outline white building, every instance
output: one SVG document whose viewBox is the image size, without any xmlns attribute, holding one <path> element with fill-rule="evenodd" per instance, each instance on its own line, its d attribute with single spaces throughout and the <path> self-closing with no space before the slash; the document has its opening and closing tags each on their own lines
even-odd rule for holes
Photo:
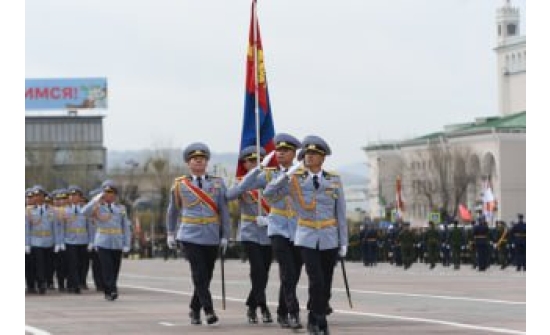
<svg viewBox="0 0 550 335">
<path fill-rule="evenodd" d="M 374 218 L 383 217 L 395 204 L 397 176 L 402 176 L 405 207 L 404 219 L 415 225 L 426 225 L 428 214 L 445 202 L 445 189 L 456 193 L 460 191 L 456 185 L 466 185 L 463 195 L 457 196 L 450 206 L 453 215 L 458 203 L 464 204 L 472 211 L 476 210 L 481 198 L 480 193 L 484 182 L 490 180 L 498 205 L 495 218 L 507 221 L 515 219 L 517 213 L 525 213 L 526 205 L 526 55 L 526 37 L 519 35 L 519 9 L 512 7 L 508 0 L 497 11 L 497 46 L 494 50 L 497 54 L 497 66 L 499 109 L 499 116 L 479 118 L 471 122 L 446 126 L 444 130 L 411 140 L 369 144 L 364 149 L 367 155 L 369 170 L 369 215 Z M 445 188 L 437 183 L 437 176 L 443 170 L 438 162 L 445 162 L 445 167 L 450 167 L 465 176 L 472 177 L 470 181 L 451 184 L 455 186 Z M 440 155 L 446 152 L 455 154 L 448 157 L 437 157 L 436 147 Z M 452 156 L 462 158 L 454 162 Z M 453 173 L 455 177 L 461 174 Z"/>
</svg>

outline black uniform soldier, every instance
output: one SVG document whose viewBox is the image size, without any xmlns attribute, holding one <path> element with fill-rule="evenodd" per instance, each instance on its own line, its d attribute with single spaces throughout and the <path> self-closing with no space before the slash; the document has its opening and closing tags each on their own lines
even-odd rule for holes
<svg viewBox="0 0 550 335">
<path fill-rule="evenodd" d="M 454 269 L 457 270 L 460 268 L 461 256 L 461 251 L 465 249 L 464 242 L 464 236 L 462 230 L 458 226 L 458 221 L 454 220 L 453 223 L 453 227 L 451 231 L 449 240 L 452 257 L 452 261 L 454 265 Z"/>
<path fill-rule="evenodd" d="M 448 225 L 446 221 L 443 225 L 443 230 L 441 233 L 441 243 L 442 261 L 442 265 L 446 267 L 446 266 L 450 266 L 451 258 L 450 237 L 450 233 L 448 229 Z"/>
<path fill-rule="evenodd" d="M 415 239 L 413 234 L 410 229 L 410 222 L 404 222 L 403 227 L 400 231 L 398 236 L 398 240 L 401 248 L 401 254 L 404 267 L 405 271 L 409 268 L 414 260 L 415 253 L 414 246 Z"/>
<path fill-rule="evenodd" d="M 477 263 L 479 271 L 485 271 L 489 265 L 489 229 L 485 220 L 483 216 L 478 219 L 478 223 L 473 227 L 473 232 L 477 257 Z"/>
<path fill-rule="evenodd" d="M 518 221 L 513 228 L 511 234 L 512 232 L 513 245 L 515 249 L 516 257 L 516 271 L 522 271 L 520 270 L 526 271 L 526 225 L 523 214 L 518 214 Z"/>
<path fill-rule="evenodd" d="M 425 236 L 426 244 L 428 255 L 427 261 L 430 265 L 430 269 L 434 268 L 437 261 L 439 255 L 440 243 L 440 236 L 437 230 L 433 221 L 429 221 L 429 228 Z"/>
<path fill-rule="evenodd" d="M 505 269 L 508 265 L 508 229 L 504 221 L 497 221 L 497 225 L 495 237 L 496 241 L 494 245 L 497 253 L 497 259 L 498 263 L 501 267 L 501 269 Z"/>
</svg>

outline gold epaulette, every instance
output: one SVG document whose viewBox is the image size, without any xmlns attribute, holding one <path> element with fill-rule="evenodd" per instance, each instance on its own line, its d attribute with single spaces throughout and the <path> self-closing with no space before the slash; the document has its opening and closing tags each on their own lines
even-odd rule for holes
<svg viewBox="0 0 550 335">
<path fill-rule="evenodd" d="M 183 176 L 177 177 L 175 178 L 175 182 L 180 181 L 188 177 L 185 175 L 181 175 Z"/>
<path fill-rule="evenodd" d="M 274 171 L 279 169 L 279 167 L 266 167 L 262 169 L 265 170 L 272 170 Z"/>
<path fill-rule="evenodd" d="M 307 172 L 307 170 L 302 167 L 301 167 L 294 172 L 295 175 L 299 175 L 303 174 Z"/>
<path fill-rule="evenodd" d="M 337 172 L 333 171 L 326 171 L 329 176 L 339 177 L 339 174 Z"/>
</svg>

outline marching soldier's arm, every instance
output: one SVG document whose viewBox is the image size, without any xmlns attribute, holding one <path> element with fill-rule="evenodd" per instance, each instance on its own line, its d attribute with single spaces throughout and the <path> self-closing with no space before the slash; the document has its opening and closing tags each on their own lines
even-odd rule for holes
<svg viewBox="0 0 550 335">
<path fill-rule="evenodd" d="M 264 195 L 267 197 L 280 197 L 285 196 L 290 194 L 290 184 L 289 186 L 290 179 L 287 175 L 283 173 L 278 177 L 267 184 L 264 190 Z"/>
<path fill-rule="evenodd" d="M 100 200 L 100 197 L 96 196 L 90 200 L 83 208 L 81 208 L 80 212 L 86 216 L 89 217 L 91 216 L 95 208 L 98 204 Z"/>
<path fill-rule="evenodd" d="M 54 216 L 53 229 L 55 243 L 56 245 L 60 245 L 64 244 L 64 225 L 62 217 L 59 213 L 61 213 L 61 209 L 57 212 L 56 212 Z"/>
<path fill-rule="evenodd" d="M 348 230 L 346 216 L 346 206 L 343 189 L 341 182 L 340 185 L 337 189 L 336 210 L 336 217 L 338 225 L 339 235 L 339 246 L 348 246 Z"/>
<path fill-rule="evenodd" d="M 25 217 L 25 244 L 26 246 L 30 246 L 31 244 L 31 233 L 30 214 L 31 216 L 30 210 L 26 210 Z"/>
<path fill-rule="evenodd" d="M 169 200 L 167 211 L 166 220 L 166 229 L 168 234 L 174 234 L 175 232 L 178 217 L 179 213 L 178 207 L 176 203 L 176 198 L 175 194 L 176 190 L 173 186 L 170 191 Z"/>
<path fill-rule="evenodd" d="M 239 182 L 232 187 L 228 189 L 226 193 L 226 197 L 228 201 L 235 200 L 246 191 L 254 189 L 259 188 L 259 182 L 258 178 L 261 172 L 261 168 L 254 168 L 249 171 Z"/>
<path fill-rule="evenodd" d="M 94 237 L 95 233 L 95 228 L 92 222 L 92 218 L 91 220 L 88 216 L 85 216 L 85 224 L 88 235 L 89 244 L 93 244 Z"/>
<path fill-rule="evenodd" d="M 227 190 L 224 182 L 221 180 L 220 192 L 218 196 L 218 206 L 220 219 L 221 231 L 220 239 L 222 238 L 229 239 L 230 235 L 230 217 L 229 208 L 227 200 Z"/>
</svg>

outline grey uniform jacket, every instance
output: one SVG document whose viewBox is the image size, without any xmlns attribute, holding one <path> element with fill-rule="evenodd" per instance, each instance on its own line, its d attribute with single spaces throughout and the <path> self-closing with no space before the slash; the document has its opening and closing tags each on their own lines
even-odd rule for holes
<svg viewBox="0 0 550 335">
<path fill-rule="evenodd" d="M 25 220 L 25 242 L 26 246 L 47 248 L 63 244 L 63 237 L 58 215 L 56 209 L 47 205 L 42 205 L 45 207 L 31 206 L 26 207 Z"/>
<path fill-rule="evenodd" d="M 96 247 L 115 250 L 120 250 L 131 247 L 131 236 L 130 223 L 128 219 L 125 207 L 120 204 L 112 203 L 111 206 L 97 199 L 93 199 L 81 209 L 81 213 L 86 216 L 95 221 L 96 225 L 95 232 L 92 243 Z"/>
</svg>

